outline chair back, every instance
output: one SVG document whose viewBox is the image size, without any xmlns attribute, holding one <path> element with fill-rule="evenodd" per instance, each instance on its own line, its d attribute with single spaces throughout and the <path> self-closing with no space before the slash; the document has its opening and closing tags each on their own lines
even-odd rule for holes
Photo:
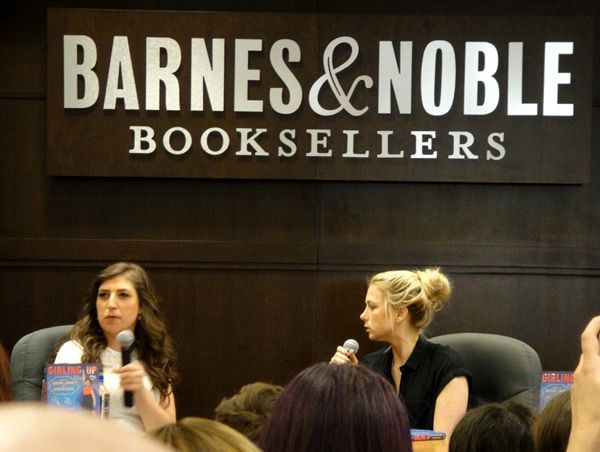
<svg viewBox="0 0 600 452">
<path fill-rule="evenodd" d="M 474 403 L 497 402 L 512 400 L 523 404 L 535 410 L 538 410 L 542 367 L 538 354 L 531 346 L 515 338 L 495 334 L 475 333 L 455 333 L 436 337 L 429 339 L 433 342 L 449 346 L 460 355 L 464 362 L 465 366 L 472 374 L 472 385 L 471 389 Z"/>
<path fill-rule="evenodd" d="M 37 330 L 22 337 L 14 346 L 11 355 L 11 389 L 13 400 L 22 401 L 37 401 L 41 400 L 41 395 L 43 375 L 45 365 L 54 345 L 62 338 L 67 336 L 74 325 L 61 325 Z"/>
</svg>

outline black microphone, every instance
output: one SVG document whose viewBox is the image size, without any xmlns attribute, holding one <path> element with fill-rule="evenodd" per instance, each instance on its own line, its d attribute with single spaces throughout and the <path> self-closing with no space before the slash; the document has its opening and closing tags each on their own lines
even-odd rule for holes
<svg viewBox="0 0 600 452">
<path fill-rule="evenodd" d="M 357 341 L 353 339 L 347 339 L 344 343 L 342 347 L 348 351 L 348 352 L 352 352 L 356 355 L 359 349 L 359 345 Z"/>
<path fill-rule="evenodd" d="M 135 340 L 134 333 L 130 330 L 124 330 L 117 334 L 117 340 L 121 346 L 122 360 L 122 366 L 128 365 L 131 361 L 131 356 L 132 346 Z M 133 393 L 128 390 L 124 390 L 124 405 L 127 407 L 133 407 Z"/>
</svg>

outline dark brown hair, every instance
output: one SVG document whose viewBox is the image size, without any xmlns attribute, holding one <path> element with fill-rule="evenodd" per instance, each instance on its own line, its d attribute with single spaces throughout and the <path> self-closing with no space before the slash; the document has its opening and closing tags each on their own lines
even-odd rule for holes
<svg viewBox="0 0 600 452">
<path fill-rule="evenodd" d="M 450 439 L 449 452 L 531 452 L 535 451 L 531 428 L 535 418 L 533 412 L 523 405 L 510 401 L 500 403 L 491 403 L 483 405 L 468 411 L 458 423 L 455 428 Z"/>
<path fill-rule="evenodd" d="M 78 341 L 83 347 L 82 362 L 100 362 L 100 355 L 108 344 L 98 320 L 96 305 L 97 296 L 99 287 L 106 281 L 117 276 L 124 276 L 131 282 L 136 289 L 140 304 L 141 312 L 134 331 L 135 337 L 134 349 L 138 357 L 145 365 L 146 370 L 154 385 L 159 391 L 163 400 L 168 398 L 178 378 L 176 367 L 176 354 L 162 317 L 160 302 L 156 295 L 152 284 L 145 270 L 136 263 L 120 262 L 109 266 L 100 272 L 91 285 L 84 297 L 79 320 L 75 323 L 69 339 Z"/>
</svg>

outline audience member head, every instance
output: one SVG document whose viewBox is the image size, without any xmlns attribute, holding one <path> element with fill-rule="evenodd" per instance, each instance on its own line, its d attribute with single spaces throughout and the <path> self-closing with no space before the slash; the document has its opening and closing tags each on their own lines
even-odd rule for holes
<svg viewBox="0 0 600 452">
<path fill-rule="evenodd" d="M 274 405 L 284 389 L 282 386 L 260 382 L 256 382 L 242 387 L 238 393 L 231 397 L 222 400 L 215 410 L 215 419 L 231 427 L 256 442 L 259 438 L 265 423 L 269 417 Z"/>
<path fill-rule="evenodd" d="M 373 287 L 378 289 L 382 292 L 386 305 L 393 310 L 407 308 L 413 326 L 419 329 L 425 328 L 433 321 L 434 313 L 442 308 L 442 304 L 450 297 L 452 289 L 448 278 L 437 268 L 428 268 L 423 270 L 412 271 L 408 270 L 387 271 L 375 275 L 369 279 L 368 284 L 369 288 Z"/>
<path fill-rule="evenodd" d="M 86 412 L 49 407 L 38 403 L 34 404 L 20 403 L 8 403 L 0 405 L 0 452 L 41 450 L 51 452 L 79 452 L 83 449 L 87 452 L 102 452 L 118 450 L 153 452 L 165 452 L 169 450 L 163 445 L 150 439 L 99 419 Z"/>
<path fill-rule="evenodd" d="M 163 320 L 160 303 L 149 277 L 145 270 L 136 263 L 118 262 L 107 267 L 97 275 L 84 297 L 79 319 L 74 326 L 70 338 L 82 344 L 83 348 L 82 361 L 87 362 L 99 362 L 101 353 L 124 327 L 114 322 L 104 322 L 97 309 L 102 299 L 103 286 L 113 281 L 125 281 L 135 292 L 130 295 L 138 300 L 137 310 L 132 315 L 132 324 L 127 327 L 135 332 L 134 348 L 139 359 L 145 363 L 147 371 L 152 381 L 163 397 L 167 397 L 172 386 L 178 380 L 175 351 Z"/>
<path fill-rule="evenodd" d="M 223 451 L 240 452 L 259 452 L 259 449 L 250 440 L 240 433 L 228 426 L 220 422 L 208 419 L 193 417 L 186 417 L 174 423 L 165 425 L 154 430 L 148 434 L 177 451 L 182 452 L 194 452 L 198 451 L 209 452 L 219 452 Z"/>
<path fill-rule="evenodd" d="M 566 451 L 571 428 L 571 402 L 570 391 L 564 391 L 551 399 L 546 405 L 536 420 L 533 430 L 536 449 L 540 452 L 562 452 Z"/>
<path fill-rule="evenodd" d="M 11 400 L 10 386 L 11 382 L 10 363 L 8 354 L 0 342 L 0 402 L 5 402 Z"/>
<path fill-rule="evenodd" d="M 400 452 L 412 450 L 409 422 L 405 408 L 389 383 L 381 376 L 362 365 L 330 365 L 322 363 L 305 369 L 291 380 L 275 405 L 258 443 L 265 452 L 276 451 L 317 452 L 390 451 Z"/>
<path fill-rule="evenodd" d="M 531 410 L 523 405 L 511 401 L 500 403 L 491 403 L 483 405 L 468 411 L 456 426 L 451 436 L 449 450 L 451 452 L 534 452 L 534 445 L 532 431 L 532 425 L 535 419 Z"/>
</svg>

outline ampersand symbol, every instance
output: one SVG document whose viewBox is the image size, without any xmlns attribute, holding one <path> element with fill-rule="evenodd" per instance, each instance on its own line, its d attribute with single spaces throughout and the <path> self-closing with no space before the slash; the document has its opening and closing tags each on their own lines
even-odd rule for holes
<svg viewBox="0 0 600 452">
<path fill-rule="evenodd" d="M 358 55 L 359 46 L 357 42 L 354 38 L 343 36 L 335 39 L 329 43 L 324 52 L 323 57 L 323 65 L 325 72 L 311 87 L 309 95 L 309 102 L 314 112 L 323 116 L 330 116 L 339 113 L 342 109 L 354 116 L 359 116 L 365 113 L 370 108 L 367 106 L 360 110 L 356 109 L 350 101 L 355 90 L 360 82 L 363 82 L 367 89 L 373 87 L 373 81 L 370 76 L 364 75 L 357 77 L 354 81 L 348 92 L 344 91 L 336 75 L 345 69 L 355 61 Z M 327 82 L 339 103 L 339 107 L 332 109 L 326 109 L 321 106 L 319 102 L 318 97 L 322 87 Z M 333 54 L 336 47 L 343 44 L 348 44 L 351 49 L 351 53 L 347 60 L 338 66 L 334 66 L 333 59 Z"/>
</svg>

